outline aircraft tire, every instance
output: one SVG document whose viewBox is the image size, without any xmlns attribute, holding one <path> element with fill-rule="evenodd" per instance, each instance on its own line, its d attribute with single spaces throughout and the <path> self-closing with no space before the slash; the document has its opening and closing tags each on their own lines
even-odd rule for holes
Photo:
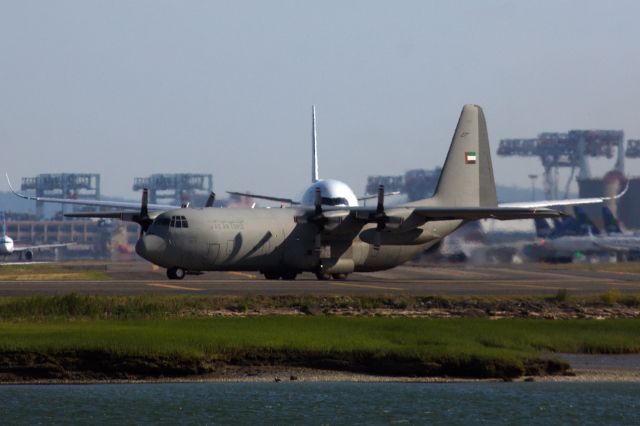
<svg viewBox="0 0 640 426">
<path fill-rule="evenodd" d="M 270 280 L 276 280 L 280 279 L 280 274 L 279 274 L 276 272 L 264 272 L 265 279 Z"/>
<path fill-rule="evenodd" d="M 185 276 L 186 274 L 185 270 L 181 268 L 176 267 L 174 268 L 167 269 L 167 277 L 170 279 L 182 280 Z"/>
<path fill-rule="evenodd" d="M 348 275 L 349 274 L 343 273 L 335 273 L 337 274 L 332 274 L 333 279 L 340 280 L 346 280 Z"/>
<path fill-rule="evenodd" d="M 320 272 L 317 272 L 316 275 L 317 279 L 321 281 L 328 280 L 329 280 L 331 276 L 328 274 Z"/>
<path fill-rule="evenodd" d="M 297 272 L 293 271 L 286 271 L 282 273 L 281 276 L 283 280 L 295 280 L 297 276 Z"/>
</svg>

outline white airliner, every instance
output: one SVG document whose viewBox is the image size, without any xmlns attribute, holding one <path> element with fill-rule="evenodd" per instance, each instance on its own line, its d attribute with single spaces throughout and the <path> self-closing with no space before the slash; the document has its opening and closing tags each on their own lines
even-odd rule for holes
<svg viewBox="0 0 640 426">
<path fill-rule="evenodd" d="M 320 189 L 322 204 L 323 206 L 338 207 L 357 207 L 359 201 L 376 198 L 377 194 L 358 198 L 347 184 L 341 181 L 334 179 L 319 179 L 318 166 L 315 104 L 312 107 L 312 160 L 311 183 L 303 193 L 301 200 L 295 200 L 288 198 L 252 194 L 233 191 L 227 191 L 229 195 L 243 196 L 288 204 L 294 206 L 300 205 L 305 206 L 314 206 L 316 189 Z M 384 196 L 395 195 L 400 192 L 387 192 Z"/>
<path fill-rule="evenodd" d="M 6 233 L 6 223 L 4 215 L 2 213 L 2 227 L 0 241 L 0 255 L 4 258 L 13 254 L 17 254 L 21 258 L 23 258 L 27 261 L 32 261 L 34 251 L 39 250 L 51 249 L 68 246 L 75 243 L 67 243 L 51 244 L 30 246 L 18 247 L 14 246 L 14 241 Z"/>
</svg>

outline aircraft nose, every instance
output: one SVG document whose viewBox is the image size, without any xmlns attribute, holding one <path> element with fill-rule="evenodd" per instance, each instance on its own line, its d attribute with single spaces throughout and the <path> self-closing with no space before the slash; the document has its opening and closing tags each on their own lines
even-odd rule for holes
<svg viewBox="0 0 640 426">
<path fill-rule="evenodd" d="M 137 254 L 144 258 L 148 260 L 154 256 L 161 253 L 165 251 L 166 245 L 164 239 L 156 235 L 150 235 L 145 235 L 137 241 L 135 249 Z"/>
</svg>

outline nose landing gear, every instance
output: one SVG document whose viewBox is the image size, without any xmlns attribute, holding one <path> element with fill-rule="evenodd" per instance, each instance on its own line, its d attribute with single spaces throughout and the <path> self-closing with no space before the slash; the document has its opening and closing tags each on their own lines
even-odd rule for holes
<svg viewBox="0 0 640 426">
<path fill-rule="evenodd" d="M 286 270 L 284 271 L 265 271 L 263 272 L 265 279 L 270 280 L 280 280 L 278 279 L 287 280 L 295 280 L 298 274 L 299 273 L 295 271 Z"/>
<path fill-rule="evenodd" d="M 347 273 L 337 273 L 331 274 L 320 272 L 316 272 L 316 278 L 321 281 L 323 281 L 328 280 L 332 278 L 335 280 L 346 280 L 348 275 Z"/>
<path fill-rule="evenodd" d="M 178 267 L 174 267 L 174 268 L 167 269 L 167 278 L 177 280 L 181 280 L 185 277 L 186 273 L 187 272 L 183 269 Z"/>
</svg>

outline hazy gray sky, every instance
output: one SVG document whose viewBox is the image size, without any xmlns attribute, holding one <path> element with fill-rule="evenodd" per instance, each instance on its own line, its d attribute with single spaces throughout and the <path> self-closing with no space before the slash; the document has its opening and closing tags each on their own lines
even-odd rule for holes
<svg viewBox="0 0 640 426">
<path fill-rule="evenodd" d="M 623 129 L 627 138 L 640 138 L 640 2 L 634 1 L 466 1 L 244 1 L 0 1 L 0 139 L 2 146 L 2 166 L 16 179 L 45 172 L 101 172 L 103 194 L 132 196 L 133 177 L 162 172 L 212 172 L 216 192 L 231 189 L 296 197 L 310 181 L 310 104 L 317 104 L 320 176 L 342 179 L 361 195 L 368 174 L 399 174 L 410 168 L 431 168 L 443 162 L 462 104 L 477 103 L 485 109 L 494 154 L 499 138 L 532 137 L 542 131 L 564 131 L 574 128 Z M 541 173 L 539 160 L 503 160 L 493 155 L 497 182 L 527 186 L 527 173 Z M 628 173 L 639 174 L 640 160 L 628 161 Z M 598 173 L 612 166 L 611 160 L 591 168 Z M 0 190 L 8 189 L 3 179 Z"/>
</svg>

